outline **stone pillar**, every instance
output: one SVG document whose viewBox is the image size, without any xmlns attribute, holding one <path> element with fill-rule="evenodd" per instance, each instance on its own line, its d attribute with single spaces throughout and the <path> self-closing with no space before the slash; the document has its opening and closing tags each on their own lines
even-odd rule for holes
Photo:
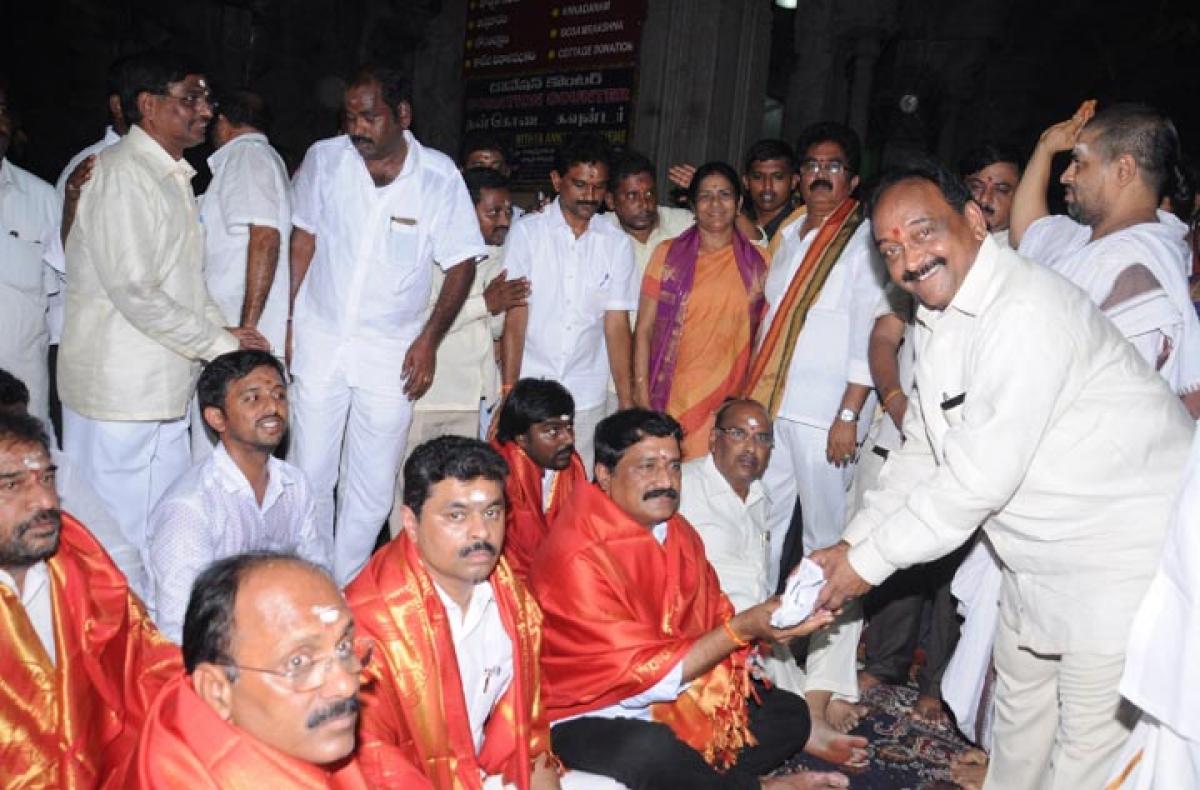
<svg viewBox="0 0 1200 790">
<path fill-rule="evenodd" d="M 861 140 L 866 140 L 872 94 L 874 69 L 880 53 L 880 47 L 877 39 L 872 35 L 865 35 L 856 40 L 854 52 L 854 70 L 851 88 L 848 124 L 858 135 Z"/>
<path fill-rule="evenodd" d="M 440 11 L 432 19 L 426 28 L 423 40 L 414 53 L 413 66 L 413 93 L 414 127 L 422 143 L 442 151 L 457 160 L 463 126 L 463 81 L 461 77 L 468 0 L 443 0 Z"/>
<path fill-rule="evenodd" d="M 795 53 L 784 104 L 782 137 L 793 144 L 803 128 L 814 122 L 831 119 L 829 113 L 829 94 L 835 83 L 841 85 L 843 80 L 834 80 L 837 44 L 834 0 L 806 0 L 795 11 Z"/>
</svg>

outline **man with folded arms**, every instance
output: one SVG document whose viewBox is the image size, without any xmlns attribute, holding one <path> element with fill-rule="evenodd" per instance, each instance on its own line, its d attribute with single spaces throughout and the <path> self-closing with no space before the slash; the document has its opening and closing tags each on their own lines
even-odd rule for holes
<svg viewBox="0 0 1200 790">
<path fill-rule="evenodd" d="M 819 613 L 788 629 L 774 629 L 768 621 L 781 602 L 774 597 L 736 614 L 705 557 L 702 539 L 677 511 L 681 481 L 681 428 L 673 418 L 657 412 L 629 408 L 604 419 L 596 428 L 596 484 L 582 485 L 558 517 L 530 570 L 531 586 L 546 618 L 542 658 L 547 710 L 554 724 L 553 745 L 567 767 L 602 774 L 635 788 L 819 788 L 848 786 L 843 774 L 809 773 L 760 779 L 801 750 L 837 763 L 853 759 L 866 740 L 838 734 L 819 721 L 811 721 L 803 698 L 752 682 L 747 669 L 751 640 L 783 641 L 811 632 L 833 620 L 829 613 Z"/>
<path fill-rule="evenodd" d="M 187 674 L 176 677 L 156 700 L 127 776 L 114 775 L 111 788 L 221 787 L 284 790 L 365 790 L 369 786 L 353 757 L 361 668 L 370 660 L 371 642 L 357 637 L 351 612 L 327 572 L 294 555 L 270 552 L 238 554 L 215 562 L 198 578 L 189 602 L 184 629 L 183 652 Z M 428 787 L 416 769 L 409 765 L 400 787 Z"/>
<path fill-rule="evenodd" d="M 506 486 L 506 523 L 503 553 L 514 573 L 524 578 L 535 553 L 548 534 L 551 524 L 576 487 L 587 483 L 586 473 L 574 445 L 574 401 L 569 392 L 558 382 L 538 379 L 520 379 L 505 401 L 500 416 L 494 447 L 507 463 L 509 471 Z"/>
<path fill-rule="evenodd" d="M 179 650 L 157 631 L 121 573 L 89 531 L 71 516 L 61 513 L 55 485 L 55 469 L 41 422 L 28 415 L 0 411 L 0 646 L 0 732 L 5 734 L 0 750 L 0 765 L 5 787 L 95 787 L 127 757 L 155 695 L 180 668 Z"/>
</svg>

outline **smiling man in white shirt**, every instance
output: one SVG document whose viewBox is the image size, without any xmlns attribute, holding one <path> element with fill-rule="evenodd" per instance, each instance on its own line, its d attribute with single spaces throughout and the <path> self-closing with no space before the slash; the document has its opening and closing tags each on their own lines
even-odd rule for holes
<svg viewBox="0 0 1200 790">
<path fill-rule="evenodd" d="M 293 424 L 290 458 L 304 471 L 313 486 L 320 529 L 334 533 L 334 488 L 338 486 L 334 573 L 342 585 L 364 566 L 392 507 L 396 476 L 416 400 L 426 392 L 434 378 L 437 350 L 466 299 L 475 274 L 476 261 L 487 254 L 467 189 L 452 159 L 421 145 L 408 129 L 412 119 L 407 80 L 393 69 L 366 65 L 352 75 L 343 100 L 343 135 L 314 143 L 293 181 L 293 225 L 291 253 Z M 446 273 L 437 302 L 428 310 L 434 263 Z"/>
<path fill-rule="evenodd" d="M 1155 570 L 1195 424 L 1167 385 L 1080 290 L 1053 273 L 1001 247 L 990 237 L 982 212 L 958 177 L 932 163 L 885 176 L 875 194 L 872 219 L 877 245 L 893 280 L 920 301 L 915 323 L 916 397 L 905 415 L 903 447 L 888 457 L 877 489 L 866 494 L 864 507 L 846 528 L 842 543 L 813 555 L 828 578 L 817 604 L 834 610 L 900 569 L 943 556 L 966 541 L 981 523 L 1005 569 L 995 650 L 996 714 L 987 788 L 1075 788 L 1103 786 L 1108 768 L 1130 732 L 1118 715 L 1125 646 L 1138 604 Z"/>
<path fill-rule="evenodd" d="M 184 474 L 167 491 L 151 513 L 144 559 L 148 578 L 147 603 L 158 626 L 170 639 L 181 642 L 184 617 L 194 579 L 212 562 L 248 551 L 275 551 L 295 553 L 312 562 L 328 567 L 332 552 L 330 537 L 316 527 L 312 490 L 299 469 L 272 456 L 286 434 L 288 423 L 287 391 L 283 366 L 273 355 L 263 351 L 238 351 L 218 357 L 204 368 L 197 387 L 203 418 L 221 440 L 210 457 Z"/>
<path fill-rule="evenodd" d="M 632 337 L 628 315 L 638 307 L 640 281 L 630 238 L 618 227 L 596 214 L 608 190 L 610 149 L 599 135 L 582 134 L 571 139 L 557 152 L 551 178 L 559 197 L 539 213 L 528 216 L 514 226 L 507 242 L 506 262 L 509 278 L 528 277 L 531 289 L 527 305 L 510 309 L 506 317 L 503 341 L 503 387 L 506 393 L 519 378 L 545 378 L 560 381 L 574 397 L 577 449 L 589 474 L 592 468 L 594 428 L 605 413 L 607 384 L 611 376 L 621 409 L 632 403 Z"/>
</svg>

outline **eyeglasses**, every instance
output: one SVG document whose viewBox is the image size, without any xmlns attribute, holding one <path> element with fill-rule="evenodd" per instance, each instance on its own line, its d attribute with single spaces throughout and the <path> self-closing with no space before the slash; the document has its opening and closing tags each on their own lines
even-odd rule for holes
<svg viewBox="0 0 1200 790">
<path fill-rule="evenodd" d="M 744 442 L 749 438 L 752 438 L 755 444 L 764 447 L 773 447 L 774 442 L 773 438 L 773 434 L 765 432 L 751 433 L 740 427 L 734 427 L 726 428 L 717 426 L 716 429 L 727 436 L 732 440 L 739 443 Z"/>
<path fill-rule="evenodd" d="M 169 93 L 158 94 L 164 97 L 178 101 L 185 107 L 193 111 L 203 104 L 215 113 L 219 107 L 219 103 L 212 98 L 212 94 L 208 92 L 192 92 L 181 96 L 179 96 Z"/>
<path fill-rule="evenodd" d="M 246 666 L 229 661 L 221 662 L 221 665 L 241 670 L 263 673 L 286 679 L 295 693 L 305 693 L 317 690 L 325 684 L 331 667 L 335 661 L 349 674 L 356 674 L 369 664 L 374 648 L 374 641 L 368 637 L 359 637 L 352 639 L 346 639 L 339 643 L 330 655 L 314 657 L 298 653 L 287 660 L 288 668 L 281 670 Z"/>
<path fill-rule="evenodd" d="M 820 162 L 816 160 L 807 160 L 800 164 L 800 171 L 809 175 L 815 175 L 821 172 L 827 173 L 831 175 L 837 175 L 848 170 L 847 166 L 841 160 L 832 160 L 825 162 Z"/>
</svg>

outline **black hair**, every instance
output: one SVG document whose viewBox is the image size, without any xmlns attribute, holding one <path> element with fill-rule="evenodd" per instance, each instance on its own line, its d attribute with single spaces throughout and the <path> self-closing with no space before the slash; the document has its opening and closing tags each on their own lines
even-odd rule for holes
<svg viewBox="0 0 1200 790">
<path fill-rule="evenodd" d="M 553 168 L 562 178 L 576 164 L 602 164 L 608 169 L 612 158 L 611 148 L 606 138 L 596 132 L 583 132 L 573 135 L 555 151 Z"/>
<path fill-rule="evenodd" d="M 120 88 L 119 92 L 122 111 L 126 121 L 131 125 L 139 122 L 142 118 L 137 102 L 139 95 L 144 92 L 156 95 L 166 95 L 171 84 L 181 82 L 189 75 L 202 73 L 202 69 L 178 52 L 152 51 L 131 56 L 121 67 Z"/>
<path fill-rule="evenodd" d="M 245 377 L 256 368 L 264 366 L 273 368 L 284 382 L 287 380 L 285 370 L 281 362 L 269 352 L 257 350 L 239 350 L 220 355 L 209 362 L 201 372 L 197 385 L 197 394 L 200 408 L 214 407 L 223 410 L 230 383 Z"/>
<path fill-rule="evenodd" d="M 268 132 L 271 124 L 272 115 L 269 107 L 262 96 L 252 91 L 238 89 L 221 95 L 218 114 L 224 116 L 229 123 L 235 126 L 245 126 L 253 128 L 264 133 Z"/>
<path fill-rule="evenodd" d="M 365 64 L 358 67 L 353 73 L 348 81 L 348 87 L 356 87 L 376 83 L 380 86 L 381 93 L 385 103 L 394 115 L 399 104 L 404 103 L 411 103 L 411 86 L 407 76 L 399 69 L 378 64 Z"/>
<path fill-rule="evenodd" d="M 460 151 L 459 165 L 465 167 L 469 155 L 478 151 L 494 151 L 500 154 L 506 164 L 511 164 L 509 152 L 501 139 L 495 134 L 481 130 L 473 130 L 465 135 Z"/>
<path fill-rule="evenodd" d="M 222 558 L 212 563 L 196 577 L 191 590 L 182 628 L 182 652 L 186 673 L 191 674 L 200 663 L 227 665 L 233 660 L 230 651 L 233 636 L 235 604 L 240 586 L 250 572 L 264 566 L 275 563 L 293 563 L 310 569 L 333 581 L 326 570 L 292 553 L 272 551 L 253 551 Z M 231 681 L 236 677 L 236 671 L 231 667 L 226 670 Z"/>
<path fill-rule="evenodd" d="M 473 204 L 478 204 L 482 197 L 482 189 L 509 189 L 510 180 L 502 173 L 495 169 L 487 167 L 472 167 L 463 171 L 462 175 Z"/>
<path fill-rule="evenodd" d="M 482 478 L 505 485 L 509 470 L 507 464 L 497 451 L 486 443 L 478 440 L 460 436 L 444 435 L 425 442 L 415 449 L 404 464 L 404 478 L 403 501 L 418 516 L 434 485 L 449 478 L 461 481 L 467 481 Z"/>
<path fill-rule="evenodd" d="M 38 444 L 48 455 L 49 451 L 49 439 L 42 422 L 29 414 L 0 411 L 0 446 L 16 444 Z"/>
<path fill-rule="evenodd" d="M 841 148 L 846 158 L 845 164 L 852 173 L 857 174 L 861 172 L 861 144 L 858 134 L 847 125 L 835 122 L 826 121 L 812 124 L 801 131 L 796 144 L 796 151 L 802 165 L 808 150 L 815 145 L 827 142 L 835 143 Z"/>
<path fill-rule="evenodd" d="M 744 172 L 748 172 L 755 162 L 775 160 L 785 160 L 789 169 L 795 173 L 797 166 L 797 161 L 795 151 L 787 142 L 779 139 L 763 139 L 754 143 L 748 151 L 744 160 Z"/>
<path fill-rule="evenodd" d="M 8 407 L 27 407 L 30 400 L 30 393 L 24 382 L 6 370 L 0 368 L 0 409 Z"/>
<path fill-rule="evenodd" d="M 665 413 L 639 408 L 631 408 L 616 412 L 599 422 L 595 431 L 595 463 L 611 470 L 616 467 L 628 448 L 648 437 L 673 437 L 682 443 L 683 433 L 681 425 L 672 417 Z"/>
<path fill-rule="evenodd" d="M 710 175 L 719 175 L 728 180 L 733 189 L 735 203 L 741 200 L 743 193 L 742 183 L 734 169 L 726 163 L 718 161 L 713 161 L 704 164 L 697 168 L 687 190 L 687 194 L 690 206 L 695 212 L 698 193 L 701 182 Z"/>
<path fill-rule="evenodd" d="M 516 383 L 503 405 L 499 418 L 496 439 L 502 443 L 513 441 L 518 436 L 526 434 L 535 423 L 566 414 L 574 415 L 575 407 L 573 398 L 567 389 L 556 380 L 523 378 Z"/>
<path fill-rule="evenodd" d="M 646 155 L 628 148 L 614 160 L 609 176 L 609 190 L 615 192 L 621 181 L 632 176 L 646 174 L 655 179 L 656 175 L 655 166 Z"/>
<path fill-rule="evenodd" d="M 866 215 L 871 217 L 885 192 L 902 182 L 915 179 L 928 181 L 936 186 L 946 200 L 958 213 L 962 213 L 967 202 L 973 200 L 971 193 L 962 178 L 936 160 L 923 157 L 913 159 L 903 166 L 889 171 L 882 175 L 872 191 L 866 210 Z"/>
<path fill-rule="evenodd" d="M 1008 163 L 1014 166 L 1019 177 L 1024 167 L 1024 159 L 1015 148 L 992 142 L 984 142 L 968 150 L 959 160 L 958 169 L 959 174 L 965 178 L 985 168 L 997 163 Z"/>
<path fill-rule="evenodd" d="M 1197 189 L 1200 189 L 1200 171 L 1193 160 L 1183 156 L 1178 167 L 1172 188 L 1167 195 L 1170 203 L 1171 210 L 1178 218 L 1186 223 L 1191 221 L 1196 213 L 1195 200 Z"/>
<path fill-rule="evenodd" d="M 1156 109 L 1145 104 L 1117 103 L 1097 112 L 1084 128 L 1095 133 L 1098 146 L 1105 160 L 1110 161 L 1125 153 L 1133 157 L 1145 182 L 1159 199 L 1171 192 L 1180 177 L 1179 170 L 1181 155 L 1178 133 L 1170 118 Z"/>
</svg>

